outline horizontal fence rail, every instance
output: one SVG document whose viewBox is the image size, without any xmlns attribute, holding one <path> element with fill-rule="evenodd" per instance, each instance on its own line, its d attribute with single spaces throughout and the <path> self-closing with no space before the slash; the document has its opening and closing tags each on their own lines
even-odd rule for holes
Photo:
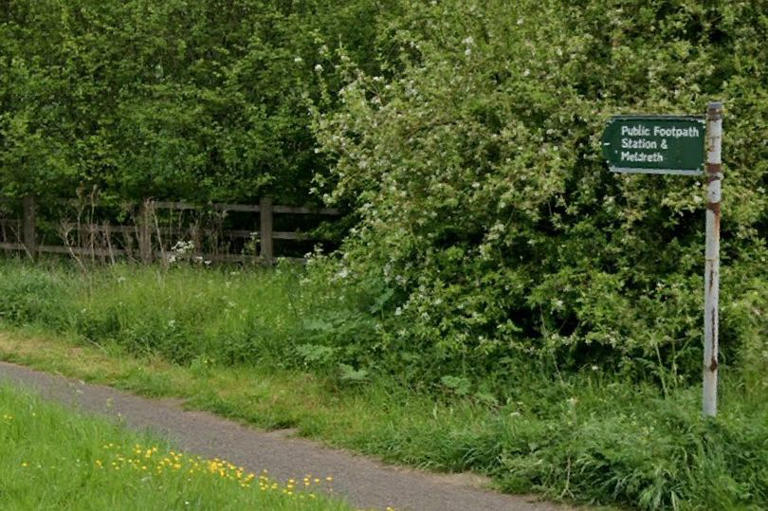
<svg viewBox="0 0 768 511">
<path fill-rule="evenodd" d="M 59 219 L 62 245 L 38 242 L 38 205 L 34 197 L 24 197 L 21 202 L 21 218 L 0 218 L 0 250 L 24 252 L 34 258 L 37 254 L 46 253 L 114 260 L 119 257 L 133 257 L 147 263 L 153 260 L 172 261 L 176 254 L 172 249 L 164 248 L 163 244 L 172 241 L 174 236 L 183 232 L 204 240 L 257 240 L 259 247 L 259 254 L 233 253 L 205 253 L 199 250 L 184 256 L 202 262 L 254 262 L 271 264 L 275 261 L 274 240 L 303 241 L 320 241 L 317 237 L 298 231 L 277 231 L 273 229 L 275 214 L 308 215 L 323 217 L 338 217 L 342 213 L 337 209 L 300 206 L 273 205 L 271 198 L 262 198 L 258 204 L 237 204 L 219 203 L 199 204 L 177 201 L 161 201 L 147 200 L 143 202 L 123 205 L 137 211 L 134 224 L 122 224 L 107 222 L 81 221 L 79 214 L 76 222 Z M 259 214 L 258 229 L 219 229 L 194 225 L 183 228 L 161 225 L 155 212 L 161 211 L 194 212 L 213 211 L 223 215 L 230 212 Z M 113 246 L 112 237 L 121 234 L 124 239 L 136 244 L 136 249 Z M 83 201 L 71 200 L 57 201 L 68 206 L 94 210 L 99 204 L 83 205 Z M 82 242 L 89 239 L 89 247 L 69 242 L 71 236 Z M 12 199 L 0 198 L 0 205 L 14 203 Z M 304 261 L 304 258 L 286 257 L 290 260 Z M 102 246 L 96 246 L 97 239 Z"/>
<path fill-rule="evenodd" d="M 301 207 L 277 205 L 272 205 L 272 212 L 279 214 L 305 214 L 316 215 L 339 216 L 340 210 L 333 208 L 323 208 L 315 209 L 307 207 Z M 261 212 L 261 205 L 226 204 L 216 203 L 212 203 L 205 206 L 220 211 L 245 212 Z M 202 206 L 184 202 L 176 202 L 158 201 L 154 203 L 154 207 L 160 209 L 191 210 L 196 210 L 201 208 Z"/>
</svg>

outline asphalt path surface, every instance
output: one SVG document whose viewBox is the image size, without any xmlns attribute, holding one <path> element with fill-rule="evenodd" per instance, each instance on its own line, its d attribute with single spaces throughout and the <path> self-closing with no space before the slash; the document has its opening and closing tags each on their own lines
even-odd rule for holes
<svg viewBox="0 0 768 511">
<path fill-rule="evenodd" d="M 105 386 L 88 384 L 81 381 L 41 372 L 0 361 L 0 379 L 36 392 L 44 398 L 71 406 L 77 411 L 115 418 L 125 425 L 135 429 L 148 429 L 163 436 L 186 452 L 208 458 L 218 457 L 257 473 L 266 468 L 272 478 L 283 481 L 292 478 L 302 479 L 307 473 L 320 477 L 333 476 L 333 494 L 345 497 L 352 505 L 367 508 L 382 509 L 391 506 L 401 511 L 568 511 L 574 508 L 536 501 L 534 497 L 504 495 L 481 487 L 485 480 L 477 476 L 433 474 L 412 469 L 392 466 L 345 451 L 326 447 L 312 441 L 292 437 L 290 431 L 265 432 L 203 412 L 184 410 L 182 400 L 143 398 Z"/>
</svg>

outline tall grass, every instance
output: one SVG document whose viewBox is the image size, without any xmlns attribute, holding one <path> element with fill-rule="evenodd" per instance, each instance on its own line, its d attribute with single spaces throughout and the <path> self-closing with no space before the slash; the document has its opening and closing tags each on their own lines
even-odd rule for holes
<svg viewBox="0 0 768 511">
<path fill-rule="evenodd" d="M 306 489 L 302 483 L 280 483 L 220 460 L 207 460 L 174 451 L 168 444 L 150 436 L 129 432 L 103 420 L 75 414 L 58 406 L 42 402 L 35 397 L 4 385 L 0 389 L 0 504 L 3 510 L 57 509 L 109 510 L 240 509 L 268 509 L 278 511 L 341 511 L 352 509 L 342 502 L 330 500 L 313 480 Z"/>
<path fill-rule="evenodd" d="M 168 271 L 130 266 L 115 266 L 84 274 L 69 266 L 52 263 L 47 269 L 6 261 L 0 268 L 0 319 L 12 325 L 35 324 L 65 332 L 74 332 L 93 342 L 115 343 L 136 354 L 160 354 L 173 362 L 188 363 L 198 359 L 225 364 L 254 363 L 284 364 L 287 353 L 301 334 L 308 305 L 313 301 L 315 290 L 298 286 L 299 272 L 289 267 L 275 271 L 245 271 L 234 269 L 203 269 L 181 266 Z"/>
<path fill-rule="evenodd" d="M 442 470 L 472 470 L 492 476 L 499 486 L 509 491 L 538 491 L 551 498 L 622 505 L 640 509 L 768 509 L 768 405 L 763 398 L 768 383 L 755 368 L 762 362 L 757 350 L 752 356 L 757 362 L 742 370 L 724 366 L 721 412 L 717 420 L 703 420 L 699 413 L 700 390 L 670 372 L 663 385 L 633 381 L 595 366 L 576 373 L 548 373 L 542 364 L 516 364 L 502 394 L 483 392 L 483 381 L 468 389 L 465 382 L 448 380 L 444 386 L 415 389 L 397 372 L 368 373 L 334 363 L 334 355 L 349 340 L 377 334 L 374 313 L 364 316 L 359 305 L 333 287 L 305 281 L 301 269 L 281 268 L 270 272 L 181 267 L 167 271 L 126 266 L 99 269 L 85 275 L 65 266 L 35 266 L 9 261 L 0 264 L 0 325 L 35 325 L 50 332 L 81 338 L 116 356 L 158 354 L 177 365 L 173 379 L 152 368 L 139 368 L 145 377 L 142 388 L 185 395 L 199 406 L 264 425 L 298 427 L 303 433 L 392 460 Z M 135 382 L 138 369 L 131 369 L 119 378 Z M 372 352 L 385 342 L 372 337 Z"/>
</svg>

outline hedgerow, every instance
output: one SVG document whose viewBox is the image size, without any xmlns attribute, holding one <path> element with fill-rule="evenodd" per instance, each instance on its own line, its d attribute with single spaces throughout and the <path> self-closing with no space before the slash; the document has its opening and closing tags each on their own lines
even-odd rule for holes
<svg viewBox="0 0 768 511">
<path fill-rule="evenodd" d="M 538 360 L 553 369 L 575 369 L 597 363 L 621 371 L 675 381 L 699 375 L 700 365 L 705 179 L 673 176 L 612 175 L 601 158 L 599 140 L 606 118 L 619 113 L 704 114 L 708 100 L 725 102 L 723 241 L 722 346 L 727 363 L 763 349 L 765 298 L 762 267 L 765 257 L 768 100 L 765 68 L 768 19 L 766 2 L 730 2 L 717 5 L 685 0 L 654 2 L 582 1 L 466 2 L 447 0 L 432 3 L 406 2 L 405 14 L 384 31 L 392 42 L 378 75 L 356 68 L 348 57 L 339 60 L 350 82 L 340 92 L 342 108 L 319 116 L 314 130 L 323 149 L 335 162 L 331 179 L 317 178 L 330 202 L 351 202 L 360 220 L 346 240 L 338 265 L 350 286 L 364 291 L 385 313 L 382 325 L 384 350 L 396 365 L 415 366 L 414 379 L 451 381 L 505 378 L 523 364 Z M 381 364 L 382 357 L 371 356 L 355 361 L 362 366 Z"/>
<path fill-rule="evenodd" d="M 79 190 L 99 189 L 102 199 L 118 203 L 151 197 L 200 201 L 249 201 L 271 193 L 278 202 L 302 204 L 308 200 L 312 174 L 325 166 L 310 129 L 309 105 L 321 98 L 317 70 L 325 67 L 324 82 L 335 86 L 338 80 L 328 60 L 334 49 L 343 44 L 358 61 L 369 61 L 379 14 L 393 12 L 388 1 L 359 0 L 342 6 L 316 0 L 288 2 L 269 0 L 240 0 L 235 2 L 171 0 L 167 1 L 13 0 L 0 8 L 0 194 L 74 197 Z"/>
</svg>

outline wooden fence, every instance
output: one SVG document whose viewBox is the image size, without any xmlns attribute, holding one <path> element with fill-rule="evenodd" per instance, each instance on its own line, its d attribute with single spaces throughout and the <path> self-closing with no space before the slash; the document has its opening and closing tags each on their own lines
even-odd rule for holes
<svg viewBox="0 0 768 511">
<path fill-rule="evenodd" d="M 192 254 L 185 254 L 186 258 L 194 256 L 195 260 L 210 262 L 259 262 L 271 265 L 275 259 L 274 240 L 321 241 L 299 231 L 274 231 L 274 215 L 308 215 L 326 217 L 338 217 L 341 213 L 336 209 L 274 205 L 270 198 L 262 198 L 258 204 L 232 204 L 216 203 L 203 205 L 190 203 L 147 200 L 137 205 L 133 224 L 128 225 L 109 222 L 81 221 L 79 215 L 76 223 L 62 221 L 60 232 L 61 245 L 40 243 L 38 232 L 39 209 L 35 197 L 24 197 L 21 202 L 21 218 L 0 218 L 0 250 L 24 252 L 34 259 L 39 253 L 68 254 L 75 258 L 86 257 L 113 260 L 118 257 L 128 257 L 147 263 L 157 260 L 166 262 L 177 256 L 173 248 L 168 244 L 181 230 L 159 224 L 156 211 L 212 211 L 224 216 L 231 212 L 258 214 L 259 220 L 257 229 L 226 229 L 196 228 L 186 231 L 194 238 L 202 239 L 206 236 L 219 236 L 231 240 L 258 240 L 258 254 L 223 252 L 205 253 L 201 251 L 203 243 L 198 243 Z M 68 242 L 71 232 L 76 232 L 78 240 L 90 240 L 90 243 L 72 243 Z M 126 241 L 121 248 L 111 242 L 114 236 L 122 236 Z M 77 201 L 57 201 L 61 203 L 74 205 Z M 11 203 L 10 199 L 0 198 L 0 203 Z M 303 258 L 289 257 L 288 259 L 303 260 Z M 94 242 L 98 237 L 99 243 Z"/>
</svg>

